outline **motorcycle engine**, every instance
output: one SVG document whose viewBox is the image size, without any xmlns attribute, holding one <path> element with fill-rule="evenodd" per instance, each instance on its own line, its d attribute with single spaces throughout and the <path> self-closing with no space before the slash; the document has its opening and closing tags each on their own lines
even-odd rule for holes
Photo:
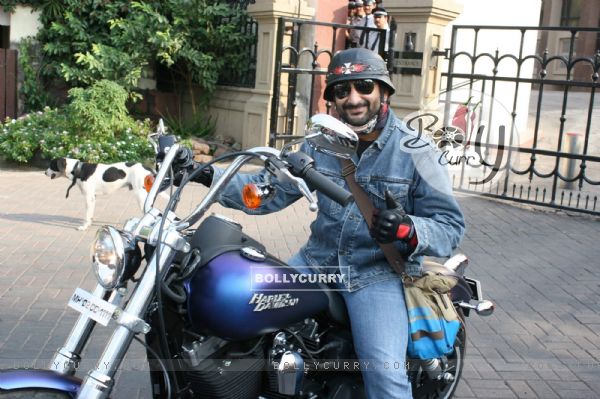
<svg viewBox="0 0 600 399">
<path fill-rule="evenodd" d="M 182 354 L 186 378 L 190 385 L 194 398 L 219 399 L 256 399 L 261 392 L 263 373 L 266 363 L 259 344 L 252 347 L 251 343 L 231 343 L 215 337 L 211 337 L 200 340 L 196 340 L 191 343 L 183 345 Z"/>
<path fill-rule="evenodd" d="M 327 363 L 338 363 L 333 359 L 350 359 L 353 355 L 350 336 L 340 335 L 330 329 L 321 329 L 315 319 L 307 319 L 302 322 L 276 333 L 272 337 L 272 345 L 269 351 L 269 357 L 267 377 L 267 383 L 260 399 L 280 399 L 292 397 L 306 399 L 325 397 L 332 399 L 364 399 L 361 386 L 353 375 L 326 371 L 322 367 Z M 293 365 L 282 370 L 281 364 Z"/>
<path fill-rule="evenodd" d="M 257 340 L 242 342 L 232 342 L 213 337 L 198 337 L 183 344 L 180 353 L 182 370 L 194 398 L 226 399 L 282 399 L 291 397 L 310 399 L 325 396 L 334 399 L 355 399 L 364 398 L 361 385 L 357 383 L 357 377 L 350 374 L 330 372 L 315 368 L 315 363 L 324 364 L 326 359 L 350 359 L 353 355 L 350 336 L 344 336 L 329 329 L 321 330 L 315 319 L 308 319 L 281 331 L 266 335 Z M 301 364 L 291 370 L 282 371 L 279 365 L 287 362 L 291 353 Z"/>
</svg>

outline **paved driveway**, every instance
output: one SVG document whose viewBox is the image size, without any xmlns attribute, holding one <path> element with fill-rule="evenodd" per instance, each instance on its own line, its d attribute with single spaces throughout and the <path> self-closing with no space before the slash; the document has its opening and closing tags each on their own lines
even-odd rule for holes
<svg viewBox="0 0 600 399">
<path fill-rule="evenodd" d="M 589 217 L 567 215 L 550 211 L 537 211 L 474 197 L 458 197 L 467 218 L 468 232 L 461 248 L 471 259 L 469 275 L 483 281 L 485 294 L 497 303 L 497 312 L 489 318 L 470 317 L 467 365 L 456 398 L 599 398 L 600 391 L 600 222 Z M 129 217 L 139 215 L 135 200 L 127 191 L 97 199 L 96 222 L 89 231 L 76 231 L 84 211 L 83 197 L 74 188 L 69 199 L 64 199 L 68 180 L 48 180 L 40 170 L 0 170 L 0 367 L 45 367 L 57 347 L 61 346 L 76 317 L 76 313 L 65 306 L 76 285 L 89 290 L 96 284 L 90 268 L 88 251 L 96 228 L 103 224 L 121 224 Z M 312 215 L 308 214 L 306 203 L 302 201 L 278 214 L 251 218 L 239 212 L 223 209 L 216 210 L 241 222 L 248 233 L 261 241 L 276 255 L 285 259 L 298 249 L 307 236 Z M 135 343 L 127 358 L 127 369 L 118 383 L 114 398 L 150 397 L 148 379 L 143 369 L 144 350 Z M 87 352 L 87 359 L 96 359 L 109 334 L 109 329 L 99 329 Z M 200 200 L 203 189 L 196 186 L 183 199 L 181 209 L 189 209 Z"/>
</svg>

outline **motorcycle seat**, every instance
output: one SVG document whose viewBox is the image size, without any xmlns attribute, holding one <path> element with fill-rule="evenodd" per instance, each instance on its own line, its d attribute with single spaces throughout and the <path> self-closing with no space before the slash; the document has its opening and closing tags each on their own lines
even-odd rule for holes
<svg viewBox="0 0 600 399">
<path fill-rule="evenodd" d="M 328 296 L 329 303 L 327 313 L 331 320 L 340 325 L 346 327 L 350 326 L 350 323 L 347 310 L 344 299 L 341 294 L 335 291 L 327 290 L 322 291 Z"/>
</svg>

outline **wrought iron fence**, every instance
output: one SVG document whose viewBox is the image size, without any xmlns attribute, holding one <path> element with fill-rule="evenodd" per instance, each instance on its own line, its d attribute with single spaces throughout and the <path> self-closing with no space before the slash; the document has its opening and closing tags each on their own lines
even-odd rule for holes
<svg viewBox="0 0 600 399">
<path fill-rule="evenodd" d="M 599 28 L 476 26 L 453 26 L 451 46 L 448 56 L 448 72 L 442 73 L 446 86 L 444 126 L 451 124 L 450 108 L 459 101 L 451 95 L 461 85 L 476 99 L 483 102 L 485 95 L 497 100 L 502 85 L 509 122 L 498 134 L 506 135 L 506 141 L 490 139 L 490 129 L 475 132 L 475 140 L 465 142 L 480 153 L 482 171 L 496 175 L 496 179 L 472 179 L 465 171 L 465 164 L 454 168 L 453 179 L 455 190 L 480 193 L 486 196 L 599 215 L 598 199 L 600 192 L 600 119 L 600 103 L 596 99 L 596 92 L 599 86 L 600 50 L 595 54 L 576 54 L 576 38 L 583 33 L 600 33 Z M 560 33 L 563 47 L 552 54 L 548 50 L 527 52 L 526 40 L 544 31 Z M 490 32 L 496 32 L 496 37 L 505 38 L 498 45 L 501 49 L 510 40 L 516 44 L 516 51 L 500 50 L 485 52 L 480 50 L 483 39 Z M 489 110 L 490 121 L 472 121 L 492 127 L 491 117 L 502 110 L 497 105 L 495 110 Z M 467 42 L 473 44 L 470 50 L 458 49 L 457 45 Z M 523 97 L 529 97 L 529 103 L 523 103 Z"/>
</svg>

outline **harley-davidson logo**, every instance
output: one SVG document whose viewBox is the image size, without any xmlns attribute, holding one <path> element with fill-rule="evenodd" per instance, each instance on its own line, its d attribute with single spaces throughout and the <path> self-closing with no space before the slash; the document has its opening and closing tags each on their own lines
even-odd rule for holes
<svg viewBox="0 0 600 399">
<path fill-rule="evenodd" d="M 288 293 L 283 294 L 267 295 L 260 293 L 255 293 L 252 297 L 249 304 L 254 304 L 256 305 L 253 310 L 254 312 L 258 312 L 271 309 L 277 309 L 287 307 L 292 307 L 297 305 L 299 301 L 299 298 L 293 297 Z"/>
</svg>

